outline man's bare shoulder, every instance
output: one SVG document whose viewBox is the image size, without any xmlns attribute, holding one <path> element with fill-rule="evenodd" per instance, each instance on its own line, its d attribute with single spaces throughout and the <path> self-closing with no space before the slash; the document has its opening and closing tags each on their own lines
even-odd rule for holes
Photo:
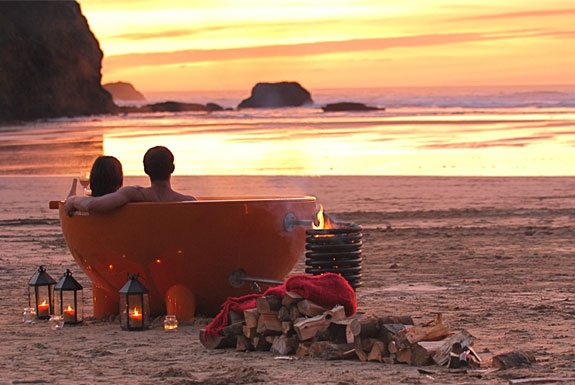
<svg viewBox="0 0 575 385">
<path fill-rule="evenodd" d="M 151 200 L 146 198 L 150 194 L 146 192 L 149 188 L 138 186 L 125 186 L 116 192 L 126 197 L 130 202 L 137 202 L 148 201 Z"/>
<path fill-rule="evenodd" d="M 175 192 L 175 197 L 178 198 L 173 200 L 182 201 L 197 201 L 197 197 L 196 199 L 195 197 L 190 195 L 186 195 L 179 193 Z"/>
</svg>

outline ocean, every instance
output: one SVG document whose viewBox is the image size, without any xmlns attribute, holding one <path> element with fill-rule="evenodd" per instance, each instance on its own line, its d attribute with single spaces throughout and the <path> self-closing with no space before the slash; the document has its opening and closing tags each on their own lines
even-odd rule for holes
<svg viewBox="0 0 575 385">
<path fill-rule="evenodd" d="M 75 175 L 89 167 L 95 157 L 104 153 L 118 157 L 123 162 L 125 175 L 143 175 L 141 159 L 146 149 L 155 145 L 167 145 L 176 155 L 176 175 L 271 175 L 316 176 L 323 175 L 424 176 L 564 176 L 575 175 L 573 148 L 575 144 L 575 86 L 538 86 L 534 87 L 496 87 L 311 90 L 314 105 L 299 108 L 229 111 L 210 113 L 165 113 L 98 116 L 40 121 L 22 125 L 0 127 L 0 175 Z M 250 91 L 225 92 L 149 93 L 147 103 L 169 100 L 201 103 L 214 102 L 233 109 Z M 386 111 L 323 113 L 320 106 L 338 101 L 354 101 L 385 108 Z"/>
</svg>

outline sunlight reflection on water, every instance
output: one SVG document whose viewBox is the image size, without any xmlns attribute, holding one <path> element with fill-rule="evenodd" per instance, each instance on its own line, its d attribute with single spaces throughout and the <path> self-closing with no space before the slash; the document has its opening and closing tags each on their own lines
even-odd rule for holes
<svg viewBox="0 0 575 385">
<path fill-rule="evenodd" d="M 118 157 L 123 164 L 126 175 L 143 175 L 142 156 L 148 148 L 157 145 L 165 145 L 173 151 L 176 158 L 176 174 L 183 175 L 504 175 L 574 175 L 575 110 L 571 108 L 557 108 L 485 109 L 481 111 L 400 109 L 384 112 L 323 114 L 316 109 L 297 108 L 280 110 L 248 111 L 229 111 L 207 115 L 187 113 L 173 114 L 161 113 L 79 119 L 65 119 L 16 127 L 4 127 L 0 136 L 0 174 L 77 174 L 79 169 L 88 168 L 95 157 L 103 153 Z"/>
</svg>

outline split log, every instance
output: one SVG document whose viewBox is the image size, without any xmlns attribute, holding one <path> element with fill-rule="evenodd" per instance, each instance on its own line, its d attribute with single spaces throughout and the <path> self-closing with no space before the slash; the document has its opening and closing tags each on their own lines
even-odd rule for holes
<svg viewBox="0 0 575 385">
<path fill-rule="evenodd" d="M 341 321 L 336 321 L 331 323 L 326 331 L 329 340 L 335 343 L 353 343 L 353 339 L 349 340 L 346 335 L 347 326 L 346 323 L 349 320 L 343 320 Z"/>
<path fill-rule="evenodd" d="M 378 337 L 378 339 L 382 340 L 383 342 L 388 343 L 393 340 L 393 338 L 399 331 L 412 326 L 408 325 L 400 324 L 393 323 L 395 324 L 381 324 L 380 327 L 380 331 Z"/>
<path fill-rule="evenodd" d="M 278 315 L 278 319 L 283 322 L 284 321 L 290 321 L 290 312 L 287 307 L 283 306 L 279 308 Z"/>
<path fill-rule="evenodd" d="M 281 323 L 275 314 L 267 313 L 260 313 L 260 317 L 258 319 L 257 330 L 256 328 L 257 333 L 261 334 L 265 336 L 275 334 L 281 334 L 283 331 Z"/>
<path fill-rule="evenodd" d="M 244 311 L 244 318 L 246 326 L 251 328 L 253 327 L 257 327 L 258 321 L 260 314 L 257 308 L 252 308 Z"/>
<path fill-rule="evenodd" d="M 264 336 L 259 335 L 251 339 L 252 344 L 255 350 L 260 351 L 269 351 L 271 344 L 270 344 L 266 341 Z"/>
<path fill-rule="evenodd" d="M 250 340 L 243 335 L 239 335 L 237 336 L 236 347 L 236 351 L 242 351 L 242 352 L 255 350 Z"/>
<path fill-rule="evenodd" d="M 257 327 L 249 327 L 246 325 L 244 325 L 243 328 L 243 334 L 245 337 L 250 339 L 256 336 L 257 334 Z"/>
<path fill-rule="evenodd" d="M 356 355 L 361 362 L 366 362 L 368 359 L 368 355 L 361 347 L 357 346 L 355 346 L 354 349 Z"/>
<path fill-rule="evenodd" d="M 300 313 L 308 317 L 314 317 L 322 314 L 328 310 L 328 309 L 311 301 L 307 300 L 302 300 L 297 303 L 297 308 Z"/>
<path fill-rule="evenodd" d="M 289 321 L 283 321 L 282 323 L 281 321 L 282 329 L 282 334 L 287 335 L 292 334 L 293 330 L 293 323 Z"/>
<path fill-rule="evenodd" d="M 329 343 L 324 346 L 320 356 L 326 360 L 332 360 L 345 359 L 353 357 L 357 354 L 352 344 L 335 344 Z"/>
<path fill-rule="evenodd" d="M 391 354 L 396 354 L 398 351 L 395 341 L 390 341 L 387 346 L 390 353 Z"/>
<path fill-rule="evenodd" d="M 495 368 L 502 369 L 507 369 L 515 367 L 525 366 L 529 366 L 536 361 L 535 357 L 529 353 L 518 351 L 513 351 L 494 356 L 492 360 L 492 364 Z"/>
<path fill-rule="evenodd" d="M 440 341 L 421 341 L 416 343 L 411 346 L 411 360 L 410 364 L 414 366 L 424 366 L 429 365 L 433 363 L 433 355 L 445 344 L 445 339 Z"/>
<path fill-rule="evenodd" d="M 433 341 L 440 340 L 448 336 L 450 333 L 448 326 L 444 324 L 441 314 L 439 314 L 436 320 L 429 322 L 425 325 L 408 328 L 403 329 L 396 333 L 394 337 L 398 350 L 408 349 L 413 344 L 420 341 Z"/>
<path fill-rule="evenodd" d="M 381 341 L 377 340 L 373 345 L 368 355 L 367 360 L 370 361 L 374 361 L 383 362 L 383 358 L 386 354 L 387 352 L 386 345 Z"/>
<path fill-rule="evenodd" d="M 215 349 L 227 347 L 232 347 L 230 346 L 226 346 L 226 342 L 224 336 L 212 336 L 208 335 L 205 333 L 205 329 L 201 329 L 199 335 L 199 337 L 200 341 L 205 348 L 210 349 Z"/>
<path fill-rule="evenodd" d="M 459 344 L 463 347 L 467 347 L 471 345 L 475 338 L 470 334 L 467 331 L 463 330 L 444 339 L 440 342 L 443 342 L 432 356 L 434 362 L 438 365 L 442 366 L 447 364 L 449 360 L 451 351 L 452 352 L 454 345 Z"/>
<path fill-rule="evenodd" d="M 322 314 L 311 318 L 300 320 L 293 325 L 300 341 L 304 341 L 312 338 L 320 331 L 326 330 L 333 321 L 345 319 L 345 309 L 340 304 L 331 310 L 326 311 Z M 298 303 L 305 302 L 302 301 Z"/>
<path fill-rule="evenodd" d="M 302 315 L 299 311 L 297 307 L 298 306 L 293 306 L 289 309 L 290 313 L 290 319 L 293 323 L 294 322 L 299 318 L 303 316 Z"/>
<path fill-rule="evenodd" d="M 367 352 L 369 352 L 372 348 L 374 344 L 381 341 L 375 338 L 365 338 L 357 337 L 354 342 L 354 346 L 359 347 L 363 350 Z"/>
<path fill-rule="evenodd" d="M 412 359 L 412 353 L 410 348 L 406 348 L 408 349 L 404 349 L 397 351 L 396 356 L 396 361 L 400 363 L 407 363 L 405 364 L 411 365 Z"/>
<path fill-rule="evenodd" d="M 311 343 L 310 347 L 309 352 L 310 357 L 320 357 L 324 349 L 329 343 L 328 341 L 316 341 L 312 343 Z"/>
<path fill-rule="evenodd" d="M 278 311 L 280 309 L 282 300 L 280 297 L 273 295 L 268 295 L 266 296 L 261 296 L 256 299 L 256 307 L 260 313 L 260 314 L 265 313 L 269 313 Z"/>
<path fill-rule="evenodd" d="M 231 310 L 229 310 L 228 317 L 229 324 L 233 324 L 239 322 L 243 322 L 244 320 L 244 318 L 243 313 L 241 313 Z"/>
<path fill-rule="evenodd" d="M 276 335 L 267 335 L 265 336 L 264 336 L 266 343 L 267 341 L 270 345 L 270 350 L 271 348 L 271 346 L 275 340 L 278 336 Z"/>
<path fill-rule="evenodd" d="M 512 379 L 508 382 L 512 385 L 525 384 L 534 384 L 553 383 L 557 383 L 566 382 L 575 383 L 575 377 L 535 377 L 533 378 Z"/>
<path fill-rule="evenodd" d="M 296 338 L 282 335 L 274 339 L 270 351 L 275 354 L 282 356 L 288 355 L 295 352 L 298 346 L 298 342 Z"/>
<path fill-rule="evenodd" d="M 236 345 L 237 336 L 243 334 L 243 330 L 244 322 L 238 322 L 227 326 L 222 329 L 221 335 L 217 336 L 209 336 L 205 334 L 205 329 L 200 330 L 200 340 L 204 347 L 211 349 L 229 348 L 237 346 Z"/>
<path fill-rule="evenodd" d="M 303 297 L 293 292 L 286 292 L 282 299 L 282 305 L 288 307 L 292 306 L 293 305 L 302 300 L 303 300 Z"/>
<path fill-rule="evenodd" d="M 371 317 L 367 317 L 365 318 L 355 319 L 350 322 L 349 327 L 351 334 L 356 337 L 368 338 L 369 337 L 375 337 L 379 334 L 380 328 L 378 319 Z"/>
<path fill-rule="evenodd" d="M 309 342 L 300 342 L 298 345 L 295 355 L 300 358 L 305 356 L 309 354 L 312 343 L 308 341 Z"/>
</svg>

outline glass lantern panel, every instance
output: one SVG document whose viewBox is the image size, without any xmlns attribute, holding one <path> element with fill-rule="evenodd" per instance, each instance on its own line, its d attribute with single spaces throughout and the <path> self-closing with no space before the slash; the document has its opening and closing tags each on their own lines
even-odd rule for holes
<svg viewBox="0 0 575 385">
<path fill-rule="evenodd" d="M 31 307 L 36 307 L 37 318 L 49 318 L 53 310 L 52 295 L 52 291 L 53 285 L 43 285 L 39 286 L 35 286 L 32 291 L 31 300 Z"/>
<path fill-rule="evenodd" d="M 64 290 L 56 295 L 56 300 L 61 299 L 60 307 L 57 307 L 56 311 L 63 316 L 64 323 L 74 323 L 81 322 L 83 317 L 82 300 L 82 291 L 80 290 L 76 291 L 72 290 Z"/>
<path fill-rule="evenodd" d="M 150 325 L 150 311 L 149 300 L 149 296 L 148 294 L 144 294 L 143 296 L 143 300 L 144 320 L 144 326 L 147 327 Z"/>
<path fill-rule="evenodd" d="M 128 312 L 127 316 L 128 326 L 129 329 L 139 329 L 144 327 L 144 322 L 147 320 L 144 318 L 144 313 L 150 313 L 144 311 L 144 302 L 142 294 L 129 294 L 128 297 Z M 147 316 L 149 314 L 145 314 Z"/>
</svg>

